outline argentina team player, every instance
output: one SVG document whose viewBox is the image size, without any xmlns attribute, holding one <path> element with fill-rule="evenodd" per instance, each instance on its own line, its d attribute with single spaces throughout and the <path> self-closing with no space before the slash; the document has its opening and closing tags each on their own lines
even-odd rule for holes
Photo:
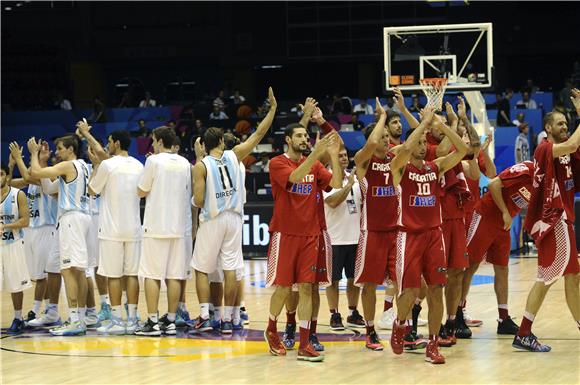
<svg viewBox="0 0 580 385">
<path fill-rule="evenodd" d="M 196 286 L 200 309 L 200 316 L 195 324 L 195 329 L 202 331 L 212 330 L 209 317 L 210 289 L 208 275 L 221 268 L 224 273 L 224 311 L 221 332 L 228 334 L 233 330 L 232 318 L 237 292 L 236 270 L 243 268 L 242 239 L 244 191 L 244 175 L 239 162 L 252 152 L 268 131 L 275 116 L 277 105 L 272 88 L 269 88 L 268 97 L 270 109 L 254 133 L 243 143 L 236 146 L 231 150 L 225 150 L 223 130 L 215 127 L 209 128 L 204 135 L 204 144 L 207 155 L 193 167 L 194 196 L 193 201 L 195 206 L 201 208 L 199 219 L 200 223 L 193 254 L 192 265 L 196 272 Z"/>
</svg>

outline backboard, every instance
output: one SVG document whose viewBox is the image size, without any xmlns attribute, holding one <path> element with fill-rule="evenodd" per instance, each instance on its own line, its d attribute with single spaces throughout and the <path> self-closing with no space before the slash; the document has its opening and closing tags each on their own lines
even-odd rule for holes
<svg viewBox="0 0 580 385">
<path fill-rule="evenodd" d="M 492 23 L 475 23 L 473 24 L 461 24 L 389 27 L 384 28 L 384 63 L 386 90 L 392 90 L 395 86 L 403 90 L 422 90 L 418 79 L 427 78 L 439 78 L 444 77 L 448 79 L 447 90 L 474 90 L 492 87 L 493 53 Z"/>
</svg>

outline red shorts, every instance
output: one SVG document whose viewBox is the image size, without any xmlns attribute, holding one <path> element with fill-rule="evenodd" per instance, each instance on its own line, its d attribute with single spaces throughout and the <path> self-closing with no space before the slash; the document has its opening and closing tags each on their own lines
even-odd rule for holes
<svg viewBox="0 0 580 385">
<path fill-rule="evenodd" d="M 467 248 L 469 256 L 469 262 L 472 264 L 479 264 L 485 259 L 490 263 L 501 266 L 508 266 L 511 244 L 510 233 L 494 225 L 487 219 L 477 212 L 474 212 L 467 236 Z"/>
<path fill-rule="evenodd" d="M 574 229 L 571 223 L 561 220 L 537 243 L 538 253 L 538 273 L 537 280 L 549 284 L 555 281 L 561 276 L 569 274 L 576 274 L 580 272 Z"/>
<path fill-rule="evenodd" d="M 466 234 L 468 234 L 471 222 L 475 211 L 473 210 L 466 211 L 465 214 L 465 222 L 464 220 L 465 230 Z"/>
<path fill-rule="evenodd" d="M 394 230 L 385 232 L 378 232 L 361 230 L 355 262 L 355 269 L 354 280 L 355 284 L 360 285 L 367 283 L 374 283 L 378 285 L 385 283 L 388 277 L 395 277 L 394 262 L 396 247 L 396 237 L 398 230 Z"/>
<path fill-rule="evenodd" d="M 444 244 L 442 231 L 439 227 L 421 232 L 410 232 L 400 231 L 397 238 L 396 261 L 396 276 L 400 294 L 404 288 L 421 288 L 421 276 L 423 276 L 427 285 L 445 285 L 446 279 L 445 248 Z"/>
<path fill-rule="evenodd" d="M 322 230 L 319 239 L 316 282 L 317 282 L 322 286 L 327 286 L 332 283 L 333 265 L 333 257 L 331 240 L 327 230 Z"/>
<path fill-rule="evenodd" d="M 446 255 L 447 267 L 457 269 L 465 269 L 469 267 L 469 261 L 467 251 L 467 246 L 464 219 L 460 218 L 461 219 L 452 219 L 444 220 L 441 227 L 443 232 Z"/>
<path fill-rule="evenodd" d="M 319 236 L 297 236 L 273 232 L 271 236 L 268 254 L 266 287 L 274 285 L 285 286 L 291 286 L 296 283 L 313 283 L 316 279 L 317 263 L 319 243 Z"/>
</svg>

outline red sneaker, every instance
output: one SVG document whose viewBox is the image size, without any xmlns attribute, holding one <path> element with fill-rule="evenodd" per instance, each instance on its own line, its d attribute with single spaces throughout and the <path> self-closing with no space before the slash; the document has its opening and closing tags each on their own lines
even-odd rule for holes
<svg viewBox="0 0 580 385">
<path fill-rule="evenodd" d="M 437 340 L 437 342 L 439 347 L 450 347 L 455 344 L 454 343 L 451 338 L 447 334 L 445 327 L 442 324 L 440 330 Z"/>
<path fill-rule="evenodd" d="M 314 349 L 312 345 L 308 344 L 305 348 L 299 348 L 298 350 L 297 359 L 312 362 L 320 362 L 324 360 L 324 355 L 322 355 Z"/>
<path fill-rule="evenodd" d="M 391 338 L 390 342 L 393 353 L 399 355 L 403 353 L 404 339 L 406 329 L 405 326 L 398 325 L 398 321 L 396 319 L 393 323 Z"/>
<path fill-rule="evenodd" d="M 445 358 L 439 353 L 438 346 L 438 341 L 436 340 L 430 340 L 428 344 L 427 345 L 426 352 L 426 356 L 425 360 L 433 364 L 444 364 L 445 362 Z"/>
<path fill-rule="evenodd" d="M 374 332 L 374 329 L 371 333 L 366 335 L 366 348 L 375 351 L 381 351 L 383 350 L 383 346 L 375 330 Z"/>
<path fill-rule="evenodd" d="M 284 346 L 280 340 L 278 333 L 265 330 L 264 333 L 264 337 L 269 346 L 269 350 L 272 355 L 277 356 L 282 356 L 286 355 L 286 350 Z"/>
</svg>

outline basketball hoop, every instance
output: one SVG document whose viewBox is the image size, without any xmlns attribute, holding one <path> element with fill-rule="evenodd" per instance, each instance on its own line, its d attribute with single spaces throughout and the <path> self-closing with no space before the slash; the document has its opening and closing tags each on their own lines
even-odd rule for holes
<svg viewBox="0 0 580 385">
<path fill-rule="evenodd" d="M 419 80 L 422 89 L 427 98 L 427 103 L 426 107 L 432 107 L 434 111 L 442 111 L 443 97 L 447 85 L 448 79 L 446 78 L 426 78 Z"/>
</svg>

